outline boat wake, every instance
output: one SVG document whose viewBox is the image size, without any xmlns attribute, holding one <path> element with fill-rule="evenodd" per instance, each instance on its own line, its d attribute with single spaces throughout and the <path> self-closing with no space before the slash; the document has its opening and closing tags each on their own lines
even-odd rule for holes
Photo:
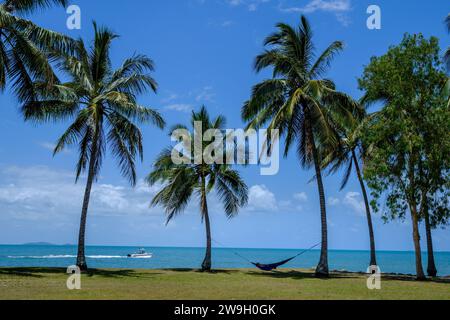
<svg viewBox="0 0 450 320">
<path fill-rule="evenodd" d="M 45 256 L 8 256 L 9 259 L 62 259 L 75 258 L 78 256 L 74 255 L 47 255 Z M 86 258 L 91 259 L 124 259 L 128 258 L 126 256 L 110 255 L 87 255 Z"/>
</svg>

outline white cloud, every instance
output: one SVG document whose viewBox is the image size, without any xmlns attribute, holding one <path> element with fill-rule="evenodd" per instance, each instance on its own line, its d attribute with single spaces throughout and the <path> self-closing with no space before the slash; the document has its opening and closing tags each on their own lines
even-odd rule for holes
<svg viewBox="0 0 450 320">
<path fill-rule="evenodd" d="M 171 111 L 188 113 L 195 109 L 197 104 L 206 103 L 215 103 L 214 99 L 216 95 L 214 91 L 212 86 L 205 86 L 200 88 L 191 90 L 189 92 L 180 94 L 170 93 L 165 98 L 160 101 L 164 106 L 163 108 L 166 110 Z M 220 26 L 226 27 L 231 25 L 235 22 L 231 21 L 226 21 Z"/>
<path fill-rule="evenodd" d="M 235 22 L 231 20 L 227 20 L 227 21 L 222 22 L 221 26 L 224 27 L 229 27 L 235 24 Z"/>
<path fill-rule="evenodd" d="M 313 13 L 319 11 L 327 12 L 335 14 L 338 21 L 345 26 L 349 25 L 350 20 L 347 14 L 351 9 L 351 0 L 312 0 L 304 6 L 300 7 L 298 6 L 284 7 L 280 6 L 280 10 L 283 12 L 292 13 L 299 13 L 306 14 Z"/>
<path fill-rule="evenodd" d="M 294 198 L 299 201 L 302 202 L 306 202 L 308 201 L 308 197 L 306 193 L 305 192 L 302 192 L 294 194 Z"/>
<path fill-rule="evenodd" d="M 340 199 L 334 197 L 330 197 L 329 199 L 328 197 L 328 204 L 331 206 L 336 206 L 340 204 L 341 203 Z"/>
<path fill-rule="evenodd" d="M 243 6 L 247 7 L 248 11 L 250 11 L 252 12 L 257 10 L 260 5 L 266 3 L 270 2 L 270 0 L 226 0 L 226 1 L 229 5 L 234 7 Z"/>
<path fill-rule="evenodd" d="M 172 104 L 164 107 L 164 109 L 172 111 L 183 112 L 189 112 L 193 110 L 193 106 L 189 104 Z"/>
<path fill-rule="evenodd" d="M 248 5 L 248 10 L 252 12 L 257 10 L 258 6 L 256 3 L 252 3 Z"/>
<path fill-rule="evenodd" d="M 161 98 L 161 102 L 165 104 L 168 103 L 172 102 L 180 97 L 177 94 L 173 93 L 168 93 L 170 94 L 166 97 L 162 99 Z"/>
<path fill-rule="evenodd" d="M 334 197 L 329 197 L 327 202 L 329 206 L 335 207 L 338 206 L 345 206 L 349 208 L 355 213 L 358 215 L 364 216 L 365 214 L 365 205 L 360 193 L 356 192 L 349 192 L 341 199 Z"/>
<path fill-rule="evenodd" d="M 278 209 L 277 201 L 274 193 L 273 193 L 264 185 L 254 185 L 249 190 L 249 196 L 248 209 L 254 211 L 258 210 L 265 211 L 273 211 Z"/>
<path fill-rule="evenodd" d="M 281 10 L 285 12 L 308 13 L 313 13 L 317 11 L 324 11 L 336 13 L 339 12 L 347 12 L 351 10 L 351 5 L 350 0 L 311 0 L 306 6 L 300 7 L 294 7 L 282 8 Z"/>
<path fill-rule="evenodd" d="M 14 167 L 0 168 L 2 178 L 0 182 L 0 210 L 2 218 L 9 217 L 13 219 L 36 220 L 51 220 L 55 218 L 61 219 L 66 215 L 80 214 L 84 191 L 84 181 L 74 184 L 74 174 L 70 172 L 53 170 L 45 166 L 25 167 Z M 109 184 L 97 184 L 93 185 L 90 207 L 90 214 L 102 216 L 139 215 L 160 213 L 160 210 L 150 208 L 149 205 L 152 197 L 158 189 L 148 187 L 143 180 L 139 182 L 136 188 Z"/>
<path fill-rule="evenodd" d="M 197 95 L 195 99 L 198 102 L 214 102 L 215 93 L 213 92 L 213 88 L 210 86 L 205 86 Z"/>
<path fill-rule="evenodd" d="M 345 196 L 343 200 L 343 203 L 351 208 L 358 214 L 364 214 L 365 212 L 365 205 L 363 201 L 362 202 L 360 193 L 356 192 L 348 192 Z"/>
<path fill-rule="evenodd" d="M 38 143 L 38 145 L 43 148 L 52 152 L 53 153 L 55 149 L 56 145 L 56 144 L 49 142 L 42 142 Z M 71 153 L 70 149 L 66 148 L 61 152 L 67 154 Z"/>
</svg>

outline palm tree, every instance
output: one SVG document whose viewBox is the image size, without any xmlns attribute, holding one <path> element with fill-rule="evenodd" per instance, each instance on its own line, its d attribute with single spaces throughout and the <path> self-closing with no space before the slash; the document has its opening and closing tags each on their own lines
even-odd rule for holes
<svg viewBox="0 0 450 320">
<path fill-rule="evenodd" d="M 135 160 L 138 154 L 142 161 L 143 154 L 142 135 L 135 122 L 144 123 L 151 122 L 161 129 L 166 124 L 157 111 L 139 105 L 135 99 L 138 95 L 151 90 L 156 92 L 158 83 L 147 73 L 153 70 L 153 62 L 146 56 L 136 55 L 126 60 L 119 69 L 113 71 L 110 59 L 110 45 L 117 36 L 106 28 L 98 28 L 94 22 L 95 39 L 90 50 L 86 50 L 82 40 L 78 41 L 75 56 L 62 56 L 59 66 L 72 78 L 69 82 L 54 85 L 48 91 L 45 84 L 38 83 L 34 86 L 40 94 L 40 99 L 25 103 L 23 107 L 24 118 L 40 122 L 72 119 L 72 123 L 57 142 L 54 154 L 61 152 L 68 146 L 77 144 L 79 148 L 79 160 L 76 167 L 76 182 L 84 171 L 88 172 L 81 217 L 78 246 L 77 265 L 83 270 L 87 269 L 85 254 L 85 232 L 87 215 L 92 185 L 99 175 L 105 152 L 108 146 L 117 160 L 122 174 L 134 186 L 136 182 Z"/>
<path fill-rule="evenodd" d="M 57 79 L 49 61 L 53 57 L 52 51 L 63 51 L 68 52 L 72 47 L 73 41 L 69 38 L 60 34 L 44 29 L 21 17 L 23 14 L 27 14 L 39 9 L 47 8 L 53 5 L 66 6 L 66 0 L 5 0 L 0 3 L 0 90 L 4 90 L 10 80 L 12 87 L 20 102 L 36 99 L 36 93 L 33 84 L 34 81 L 40 81 L 52 85 Z"/>
<path fill-rule="evenodd" d="M 341 191 L 346 187 L 354 167 L 359 181 L 364 201 L 369 231 L 370 245 L 370 266 L 377 266 L 376 251 L 372 219 L 370 205 L 361 167 L 360 163 L 362 163 L 366 155 L 367 149 L 363 144 L 361 140 L 362 131 L 365 126 L 376 114 L 368 115 L 362 107 L 351 117 L 347 117 L 344 119 L 338 115 L 334 122 L 337 124 L 336 129 L 339 139 L 337 143 L 333 146 L 332 150 L 322 152 L 328 155 L 324 158 L 323 165 L 324 168 L 329 167 L 329 172 L 333 174 L 345 167 L 344 174 L 341 186 Z"/>
<path fill-rule="evenodd" d="M 170 148 L 163 151 L 154 164 L 154 168 L 147 180 L 150 186 L 160 182 L 164 183 L 162 190 L 152 199 L 152 206 L 162 205 L 165 209 L 168 223 L 176 216 L 184 211 L 194 194 L 198 197 L 201 217 L 205 224 L 206 232 L 206 251 L 204 260 L 202 264 L 202 271 L 210 271 L 212 266 L 211 248 L 212 236 L 211 238 L 210 219 L 207 198 L 208 194 L 215 189 L 224 206 L 225 214 L 231 219 L 237 214 L 239 209 L 248 203 L 248 189 L 238 172 L 232 169 L 228 164 L 207 164 L 203 156 L 198 162 L 198 156 L 188 152 L 183 152 L 184 164 L 175 164 L 172 160 L 172 152 Z M 212 129 L 222 131 L 226 120 L 220 116 L 212 121 L 204 106 L 199 112 L 193 112 L 191 121 L 195 133 L 202 135 L 195 127 L 195 123 L 201 123 L 202 132 Z M 203 155 L 208 145 L 203 141 L 201 151 Z M 173 128 L 187 130 L 186 126 L 178 125 Z M 215 142 L 225 143 L 225 140 Z M 221 155 L 226 156 L 226 151 Z"/>
<path fill-rule="evenodd" d="M 343 43 L 338 41 L 334 42 L 315 59 L 315 50 L 312 40 L 312 33 L 309 22 L 302 15 L 300 25 L 295 27 L 282 23 L 277 24 L 278 31 L 265 40 L 266 51 L 256 58 L 254 69 L 258 72 L 269 67 L 273 67 L 273 78 L 262 82 L 254 87 L 250 100 L 245 103 L 242 112 L 243 119 L 249 123 L 248 128 L 259 128 L 270 121 L 269 130 L 279 129 L 281 135 L 285 135 L 285 155 L 286 157 L 293 143 L 297 143 L 297 152 L 303 167 L 310 167 L 314 165 L 320 199 L 320 204 L 322 239 L 320 260 L 316 270 L 316 276 L 327 277 L 329 273 L 328 258 L 327 216 L 324 190 L 321 169 L 321 157 L 318 151 L 317 143 L 326 144 L 336 140 L 330 121 L 330 109 L 347 114 L 348 110 L 355 107 L 348 96 L 336 91 L 334 83 L 330 80 L 322 78 L 336 54 L 343 50 Z"/>
</svg>

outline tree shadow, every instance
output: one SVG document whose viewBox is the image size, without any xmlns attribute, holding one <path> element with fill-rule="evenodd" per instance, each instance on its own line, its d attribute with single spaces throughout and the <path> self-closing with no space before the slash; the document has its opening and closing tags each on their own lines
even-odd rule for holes
<svg viewBox="0 0 450 320">
<path fill-rule="evenodd" d="M 444 278 L 440 277 L 432 278 L 428 278 L 425 280 L 417 280 L 416 276 L 412 275 L 389 274 L 388 274 L 383 274 L 382 277 L 383 280 L 401 281 L 412 282 L 436 283 L 439 283 L 450 284 L 450 278 L 446 277 Z"/>
<path fill-rule="evenodd" d="M 315 277 L 314 273 L 298 271 L 299 270 L 295 270 L 287 271 L 289 270 L 279 271 L 274 271 L 268 272 L 258 271 L 254 270 L 256 271 L 248 271 L 247 274 L 252 276 L 265 277 L 269 277 L 277 279 L 293 279 L 295 280 L 312 279 L 327 280 L 331 278 L 319 278 Z M 331 276 L 332 279 L 335 276 Z"/>
<path fill-rule="evenodd" d="M 158 274 L 159 273 L 151 273 L 139 272 L 139 270 L 127 269 L 118 270 L 94 269 L 87 269 L 89 270 L 84 273 L 89 277 L 98 277 L 96 276 L 107 278 L 125 278 L 123 277 L 132 278 L 142 278 L 146 276 L 150 276 Z"/>
<path fill-rule="evenodd" d="M 313 272 L 307 272 L 295 270 L 288 271 L 287 269 L 283 271 L 274 271 L 270 272 L 256 271 L 251 271 L 245 272 L 249 275 L 254 276 L 265 277 L 269 277 L 279 279 L 292 279 L 296 280 L 311 279 L 325 280 L 340 279 L 351 279 L 364 278 L 369 275 L 365 273 L 352 272 L 334 271 L 330 272 L 330 276 L 327 278 L 319 278 L 315 276 Z M 414 275 L 386 274 L 382 274 L 382 279 L 385 281 L 398 281 L 415 282 L 419 282 Z M 422 282 L 429 283 L 439 283 L 450 284 L 450 278 L 447 277 L 443 278 L 438 278 L 428 279 Z"/>
<path fill-rule="evenodd" d="M 59 273 L 64 274 L 67 270 L 63 268 L 42 268 L 38 267 L 28 268 L 22 267 L 24 268 L 1 268 L 0 271 L 0 275 L 16 276 L 23 277 L 29 277 L 40 278 L 44 277 L 45 274 L 52 274 Z"/>
<path fill-rule="evenodd" d="M 172 268 L 168 269 L 162 269 L 165 271 L 177 272 L 182 273 L 190 273 L 209 274 L 234 274 L 240 272 L 239 270 L 220 269 L 214 270 L 214 269 L 208 272 L 204 271 L 200 270 L 202 269 L 184 268 Z"/>
<path fill-rule="evenodd" d="M 25 277 L 42 278 L 46 275 L 54 274 L 67 275 L 67 268 L 54 268 L 32 267 L 28 268 L 22 267 L 24 268 L 0 268 L 0 275 L 12 276 Z M 148 273 L 137 270 L 127 269 L 121 270 L 117 270 L 109 269 L 111 270 L 99 269 L 89 269 L 81 274 L 91 277 L 100 276 L 98 277 L 113 278 L 127 277 L 130 278 L 140 278 L 149 277 L 155 275 L 162 274 L 156 272 Z"/>
</svg>

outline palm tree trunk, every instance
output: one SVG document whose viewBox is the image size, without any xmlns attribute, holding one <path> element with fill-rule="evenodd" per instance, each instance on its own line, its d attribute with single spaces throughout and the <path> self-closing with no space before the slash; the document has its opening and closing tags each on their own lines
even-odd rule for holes
<svg viewBox="0 0 450 320">
<path fill-rule="evenodd" d="M 323 183 L 320 161 L 319 157 L 315 143 L 314 134 L 312 129 L 309 124 L 307 128 L 309 135 L 311 149 L 313 157 L 319 194 L 320 200 L 321 226 L 321 249 L 320 260 L 315 272 L 316 277 L 329 277 L 328 254 L 328 242 L 327 221 L 327 217 L 325 197 L 325 193 Z"/>
<path fill-rule="evenodd" d="M 426 229 L 427 245 L 428 261 L 427 272 L 428 276 L 432 277 L 436 277 L 437 275 L 437 269 L 435 264 L 434 253 L 432 237 L 432 233 L 429 214 L 428 208 L 425 204 L 425 207 L 423 208 L 425 220 Z"/>
<path fill-rule="evenodd" d="M 204 260 L 202 264 L 202 271 L 210 272 L 212 265 L 211 259 L 212 261 L 212 241 L 210 225 L 210 221 L 207 203 L 206 190 L 206 184 L 205 179 L 206 178 L 202 177 L 201 203 L 202 216 L 204 220 L 205 224 L 206 232 L 206 251 Z"/>
<path fill-rule="evenodd" d="M 377 266 L 376 253 L 376 249 L 374 235 L 373 225 L 368 196 L 364 182 L 363 178 L 356 155 L 354 150 L 352 150 L 352 155 L 355 166 L 362 191 L 363 196 L 366 210 L 366 214 L 368 223 L 370 243 L 370 266 Z"/>
<path fill-rule="evenodd" d="M 94 141 L 92 150 L 90 158 L 88 176 L 86 185 L 85 190 L 80 222 L 79 237 L 78 242 L 77 265 L 81 271 L 87 271 L 88 269 L 87 263 L 85 255 L 85 236 L 88 210 L 91 192 L 92 187 L 94 179 L 94 174 L 96 159 L 96 152 L 97 148 L 96 145 L 96 141 Z"/>
</svg>

